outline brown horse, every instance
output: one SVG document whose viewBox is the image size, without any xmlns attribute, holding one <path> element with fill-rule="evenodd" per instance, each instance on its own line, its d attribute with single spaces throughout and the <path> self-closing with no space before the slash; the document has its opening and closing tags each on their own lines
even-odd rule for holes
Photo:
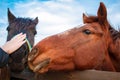
<svg viewBox="0 0 120 80">
<path fill-rule="evenodd" d="M 27 39 L 32 47 L 34 44 L 34 38 L 37 32 L 36 31 L 36 26 L 38 23 L 38 19 L 37 17 L 33 20 L 29 18 L 19 18 L 21 17 L 16 18 L 10 11 L 8 8 L 8 20 L 9 24 L 7 28 L 8 33 L 7 40 L 8 41 L 12 38 L 19 33 L 26 33 Z M 29 52 L 29 48 L 27 43 L 26 43 L 22 46 L 12 54 L 10 54 L 8 66 L 9 66 L 10 72 L 20 73 L 26 68 L 27 62 L 26 64 L 27 60 L 27 56 Z M 3 75 L 6 71 L 7 72 L 6 70 L 8 69 L 4 68 L 5 69 L 0 71 L 5 71 L 0 73 Z M 5 79 L 7 75 L 6 75 L 0 80 L 8 80 L 10 79 Z M 25 60 L 26 57 L 26 62 Z M 8 72 L 7 74 L 9 74 Z"/>
<path fill-rule="evenodd" d="M 49 71 L 72 70 L 78 69 L 79 70 L 94 69 L 98 70 L 111 71 L 116 71 L 116 69 L 113 64 L 109 53 L 110 46 L 112 45 L 113 39 L 111 35 L 110 29 L 111 27 L 107 19 L 107 11 L 105 6 L 101 1 L 97 14 L 97 16 L 93 16 L 87 17 L 84 13 L 83 16 L 83 22 L 86 23 L 82 26 L 79 26 L 69 30 L 62 33 L 57 34 L 46 38 L 41 41 L 35 46 L 34 47 L 28 57 L 28 64 L 31 70 L 35 71 L 33 72 L 44 73 L 48 71 Z"/>
</svg>

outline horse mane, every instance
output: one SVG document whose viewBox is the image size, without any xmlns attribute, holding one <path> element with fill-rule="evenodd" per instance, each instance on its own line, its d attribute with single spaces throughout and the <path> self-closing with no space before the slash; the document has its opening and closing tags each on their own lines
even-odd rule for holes
<svg viewBox="0 0 120 80">
<path fill-rule="evenodd" d="M 120 38 L 120 29 L 118 26 L 119 29 L 117 30 L 115 30 L 111 25 L 109 29 L 109 30 L 113 39 L 113 41 L 115 41 Z"/>
</svg>

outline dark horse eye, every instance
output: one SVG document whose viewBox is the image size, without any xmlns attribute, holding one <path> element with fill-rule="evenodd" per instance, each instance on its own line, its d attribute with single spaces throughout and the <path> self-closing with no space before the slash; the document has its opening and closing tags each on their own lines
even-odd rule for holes
<svg viewBox="0 0 120 80">
<path fill-rule="evenodd" d="M 10 27 L 6 27 L 8 28 L 5 30 L 10 31 Z"/>
<path fill-rule="evenodd" d="M 92 33 L 90 30 L 86 29 L 87 30 L 83 30 L 83 33 L 88 35 Z"/>
<path fill-rule="evenodd" d="M 34 35 L 38 34 L 37 33 L 37 31 L 34 31 Z"/>
</svg>

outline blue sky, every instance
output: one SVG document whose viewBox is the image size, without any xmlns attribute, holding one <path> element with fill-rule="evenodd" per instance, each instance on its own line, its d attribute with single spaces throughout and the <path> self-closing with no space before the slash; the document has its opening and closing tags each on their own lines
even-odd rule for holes
<svg viewBox="0 0 120 80">
<path fill-rule="evenodd" d="M 1 0 L 0 3 L 0 46 L 4 44 L 6 40 L 7 34 L 6 27 L 8 26 L 7 13 L 7 8 L 10 8 L 11 12 L 17 17 L 29 17 L 35 19 L 33 18 L 38 17 L 39 19 L 39 23 L 37 26 L 37 33 L 38 33 L 35 38 L 35 44 L 42 39 L 50 35 L 56 34 L 62 32 L 66 30 L 82 24 L 82 14 L 84 13 L 89 14 L 96 15 L 98 7 L 100 2 L 104 2 L 105 6 L 106 5 L 108 13 L 108 19 L 113 26 L 117 29 L 117 28 L 120 24 L 120 0 Z"/>
</svg>

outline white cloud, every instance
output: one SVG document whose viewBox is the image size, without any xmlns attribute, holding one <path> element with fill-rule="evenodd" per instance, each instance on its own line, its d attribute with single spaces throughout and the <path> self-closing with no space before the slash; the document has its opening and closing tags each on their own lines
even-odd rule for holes
<svg viewBox="0 0 120 80">
<path fill-rule="evenodd" d="M 96 11 L 99 6 L 99 0 L 97 4 L 97 2 L 90 2 L 93 4 L 83 4 L 82 0 L 81 2 L 80 2 L 76 0 L 56 0 L 44 1 L 42 2 L 37 0 L 29 1 L 29 0 L 26 2 L 19 2 L 15 3 L 14 7 L 12 8 L 11 9 L 11 13 L 12 11 L 15 16 L 24 17 L 28 17 L 33 18 L 38 17 L 39 19 L 39 24 L 37 26 L 37 33 L 38 33 L 35 38 L 35 43 L 36 43 L 42 39 L 50 35 L 52 35 L 66 30 L 74 27 L 78 25 L 82 24 L 82 13 L 85 12 L 95 15 L 97 14 Z M 111 6 L 106 6 L 108 9 L 108 13 L 110 21 L 113 25 L 113 23 L 117 25 L 120 23 L 120 16 L 119 5 L 120 3 L 117 3 L 117 5 L 114 4 L 113 6 L 111 3 Z M 5 22 L 1 20 L 0 20 L 1 23 Z M 2 33 L 1 31 L 0 33 Z"/>
<path fill-rule="evenodd" d="M 0 46 L 2 46 L 6 41 L 7 37 L 6 34 L 7 36 L 7 32 L 5 28 L 4 27 L 0 27 Z"/>
<path fill-rule="evenodd" d="M 120 27 L 120 11 L 119 9 L 120 5 L 120 1 L 119 3 L 113 4 L 108 8 L 108 17 L 112 25 L 113 25 L 117 30 L 119 25 Z"/>
<path fill-rule="evenodd" d="M 75 0 L 59 0 L 57 1 L 66 2 L 73 2 Z"/>
<path fill-rule="evenodd" d="M 61 32 L 71 28 L 78 25 L 82 23 L 82 13 L 84 12 L 84 8 L 80 5 L 76 5 L 78 4 L 72 0 L 68 1 L 70 0 L 66 1 L 61 0 L 57 2 L 57 1 L 40 2 L 36 1 L 24 3 L 20 2 L 21 3 L 16 3 L 14 9 L 14 13 L 15 13 L 20 16 L 26 17 L 30 17 L 34 18 L 38 16 L 39 20 L 39 23 L 37 27 L 38 34 L 36 35 L 35 40 L 36 43 L 47 36 Z M 74 6 L 75 5 L 77 6 Z"/>
</svg>

